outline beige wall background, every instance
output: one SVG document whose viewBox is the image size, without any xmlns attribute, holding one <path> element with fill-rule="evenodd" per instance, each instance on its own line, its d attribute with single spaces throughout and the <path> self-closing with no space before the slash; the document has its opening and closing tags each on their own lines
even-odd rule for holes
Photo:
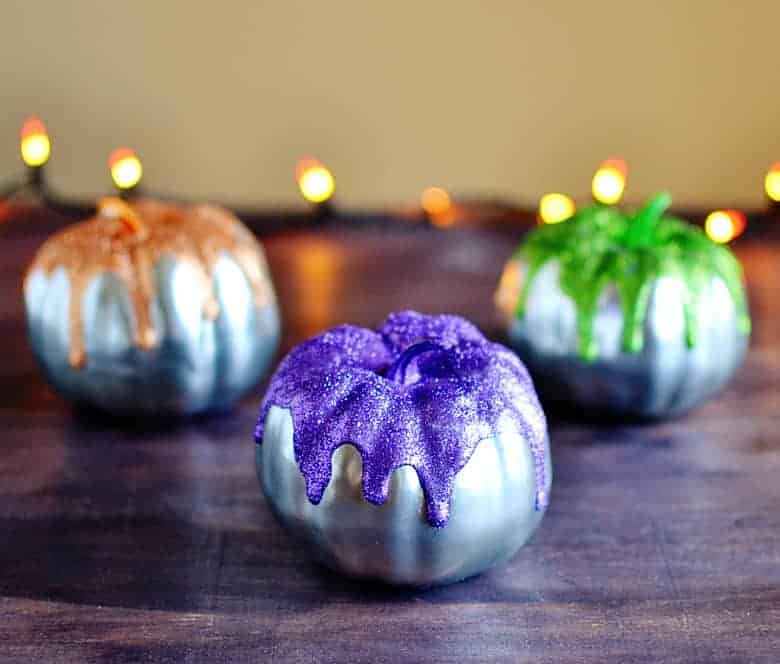
<svg viewBox="0 0 780 664">
<path fill-rule="evenodd" d="M 0 174 L 19 170 L 17 129 L 25 116 L 37 112 L 51 128 L 54 152 L 49 171 L 54 184 L 68 195 L 96 195 L 109 189 L 106 156 L 112 148 L 126 144 L 138 150 L 145 166 L 147 187 L 172 194 L 262 206 L 300 204 L 292 172 L 297 157 L 313 153 L 333 168 L 342 205 L 373 206 L 414 202 L 422 188 L 436 183 L 462 195 L 491 196 L 530 202 L 549 189 L 586 196 L 593 168 L 605 157 L 618 153 L 630 162 L 628 198 L 636 200 L 657 189 L 669 188 L 678 203 L 761 205 L 763 175 L 769 163 L 780 159 L 780 3 L 775 0 L 709 0 L 510 2 L 494 1 L 222 0 L 218 2 L 3 0 L 0 22 Z"/>
</svg>

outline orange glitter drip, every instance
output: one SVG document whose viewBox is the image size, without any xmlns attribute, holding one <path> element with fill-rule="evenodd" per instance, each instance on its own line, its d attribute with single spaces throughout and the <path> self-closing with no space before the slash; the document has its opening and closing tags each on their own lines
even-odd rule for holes
<svg viewBox="0 0 780 664">
<path fill-rule="evenodd" d="M 48 239 L 40 249 L 28 271 L 28 276 L 38 269 L 50 273 L 62 267 L 68 275 L 71 289 L 69 306 L 70 334 L 70 365 L 81 369 L 86 363 L 81 306 L 86 288 L 97 275 L 108 272 L 116 275 L 127 287 L 135 314 L 134 344 L 145 350 L 153 348 L 158 341 L 151 316 L 151 305 L 156 295 L 153 268 L 164 254 L 190 264 L 195 270 L 194 290 L 204 293 L 202 309 L 204 318 L 214 320 L 220 313 L 212 274 L 217 260 L 224 254 L 229 255 L 243 271 L 250 285 L 257 306 L 272 302 L 273 297 L 264 258 L 256 239 L 231 212 L 217 206 L 201 205 L 186 208 L 149 199 L 136 200 L 132 204 L 116 199 L 102 199 L 96 216 L 67 228 Z"/>
</svg>

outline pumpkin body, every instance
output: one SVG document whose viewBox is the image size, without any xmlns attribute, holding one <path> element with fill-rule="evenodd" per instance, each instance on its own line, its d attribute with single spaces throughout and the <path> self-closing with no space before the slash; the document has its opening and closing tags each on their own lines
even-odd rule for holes
<svg viewBox="0 0 780 664">
<path fill-rule="evenodd" d="M 322 564 L 349 576 L 396 584 L 424 586 L 449 583 L 469 577 L 511 557 L 530 538 L 546 510 L 552 475 L 549 442 L 543 416 L 523 366 L 504 348 L 476 338 L 477 351 L 437 331 L 427 335 L 417 323 L 445 319 L 448 327 L 456 317 L 425 317 L 405 311 L 390 317 L 378 334 L 359 328 L 338 328 L 293 350 L 272 380 L 258 424 L 256 462 L 259 481 L 274 515 Z M 505 394 L 495 396 L 502 405 L 493 413 L 481 409 L 486 392 L 473 392 L 473 385 L 491 382 L 494 371 L 502 374 L 495 384 L 509 385 Z M 405 362 L 420 344 L 432 342 L 446 347 L 445 351 L 427 349 L 404 366 L 406 381 L 393 384 L 393 367 Z M 317 388 L 323 407 L 312 404 L 308 390 Z M 498 354 L 498 359 L 473 359 L 483 352 Z M 409 334 L 398 344 L 397 329 Z M 322 359 L 330 352 L 337 361 Z M 306 370 L 308 362 L 323 362 Z M 325 384 L 333 386 L 323 392 L 318 386 Z M 517 375 L 517 388 L 510 385 Z M 446 429 L 453 435 L 438 435 Z"/>
<path fill-rule="evenodd" d="M 748 344 L 749 321 L 739 265 L 726 248 L 713 245 L 700 231 L 677 220 L 656 220 L 657 245 L 627 246 L 624 239 L 637 219 L 617 217 L 620 213 L 596 209 L 561 224 L 559 229 L 540 228 L 516 253 L 505 268 L 497 296 L 510 344 L 527 364 L 546 403 L 557 403 L 580 412 L 646 418 L 660 418 L 680 415 L 720 391 L 743 361 Z M 588 234 L 614 232 L 616 237 L 588 245 Z M 573 238 L 560 240 L 555 235 L 563 237 L 570 223 Z"/>
<path fill-rule="evenodd" d="M 744 360 L 749 338 L 740 331 L 735 306 L 724 283 L 717 276 L 710 279 L 696 309 L 699 320 L 696 343 L 690 347 L 686 341 L 684 308 L 685 288 L 674 278 L 662 277 L 654 281 L 643 326 L 644 342 L 640 352 L 626 352 L 622 346 L 623 314 L 617 290 L 607 287 L 600 300 L 594 324 L 594 335 L 600 351 L 594 360 L 584 359 L 579 352 L 576 309 L 570 298 L 560 289 L 558 263 L 550 262 L 537 274 L 528 296 L 526 312 L 522 319 L 512 315 L 507 322 L 507 333 L 510 343 L 529 368 L 545 403 L 556 403 L 593 414 L 662 418 L 680 415 L 701 403 L 721 390 Z M 528 269 L 519 262 L 513 269 L 521 279 Z"/>
<path fill-rule="evenodd" d="M 73 402 L 115 414 L 181 415 L 229 407 L 259 380 L 268 367 L 277 348 L 280 331 L 279 313 L 261 247 L 232 215 L 223 210 L 206 206 L 186 210 L 149 201 L 134 206 L 149 231 L 147 238 L 136 241 L 111 226 L 113 218 L 90 220 L 47 240 L 27 275 L 24 291 L 30 342 L 35 355 L 55 389 Z M 212 224 L 215 238 L 225 231 L 225 223 L 233 240 L 212 245 L 213 257 L 205 263 L 202 243 L 210 243 Z M 167 244 L 155 243 L 156 224 L 166 224 Z M 199 234 L 190 235 L 190 215 L 198 215 Z M 103 222 L 109 226 L 101 238 Z"/>
</svg>

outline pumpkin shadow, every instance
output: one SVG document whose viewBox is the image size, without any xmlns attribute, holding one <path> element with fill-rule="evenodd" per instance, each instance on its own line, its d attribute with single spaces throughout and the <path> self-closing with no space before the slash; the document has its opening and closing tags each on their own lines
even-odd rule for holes
<svg viewBox="0 0 780 664">
<path fill-rule="evenodd" d="M 341 600 L 361 605 L 386 604 L 408 604 L 423 602 L 429 604 L 471 602 L 478 597 L 488 602 L 510 601 L 524 603 L 530 603 L 539 598 L 533 590 L 518 590 L 504 587 L 507 573 L 512 574 L 513 561 L 508 561 L 469 577 L 442 585 L 408 585 L 391 584 L 375 579 L 362 579 L 345 576 L 307 556 L 300 566 L 302 572 L 316 583 L 317 590 L 332 598 L 338 596 Z"/>
<path fill-rule="evenodd" d="M 645 428 L 655 426 L 660 423 L 685 418 L 685 413 L 667 418 L 656 418 L 617 413 L 606 410 L 576 408 L 573 404 L 558 399 L 544 398 L 540 396 L 540 401 L 547 416 L 548 422 L 551 428 L 556 427 L 583 425 L 596 428 L 624 427 L 628 426 Z"/>
<path fill-rule="evenodd" d="M 202 431 L 208 434 L 218 434 L 222 432 L 229 432 L 234 429 L 236 420 L 242 420 L 247 415 L 237 406 L 187 415 L 143 415 L 111 414 L 106 411 L 83 405 L 75 405 L 72 409 L 72 426 L 74 430 L 90 433 L 97 433 L 109 431 L 119 431 L 131 438 L 178 434 L 193 430 Z"/>
</svg>

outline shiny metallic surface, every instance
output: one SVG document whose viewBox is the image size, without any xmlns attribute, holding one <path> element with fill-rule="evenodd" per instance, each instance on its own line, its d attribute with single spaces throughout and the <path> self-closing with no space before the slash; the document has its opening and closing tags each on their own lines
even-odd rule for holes
<svg viewBox="0 0 780 664">
<path fill-rule="evenodd" d="M 74 402 L 117 414 L 153 414 L 174 415 L 226 408 L 258 382 L 271 363 L 279 342 L 280 318 L 272 287 L 268 284 L 269 300 L 261 306 L 255 305 L 251 288 L 243 272 L 231 257 L 225 253 L 214 265 L 214 282 L 220 311 L 215 321 L 203 317 L 203 293 L 196 290 L 191 264 L 165 256 L 153 268 L 156 293 L 150 309 L 159 343 L 150 350 L 139 349 L 134 342 L 134 312 L 126 287 L 116 275 L 104 272 L 94 278 L 85 292 L 82 304 L 82 315 L 87 362 L 83 369 L 74 369 L 69 362 L 70 338 L 69 311 L 70 289 L 68 276 L 62 267 L 48 275 L 39 269 L 29 275 L 24 293 L 31 346 L 39 362 L 57 391 Z"/>
<path fill-rule="evenodd" d="M 304 479 L 294 458 L 292 417 L 287 409 L 273 407 L 267 416 L 263 444 L 256 446 L 257 473 L 267 499 L 277 519 L 308 547 L 316 558 L 329 567 L 352 577 L 384 581 L 391 584 L 424 586 L 451 583 L 479 573 L 511 557 L 529 538 L 541 521 L 544 512 L 535 510 L 535 465 L 529 446 L 519 433 L 504 433 L 482 441 L 455 480 L 450 519 L 443 528 L 435 528 L 427 523 L 424 497 L 416 471 L 410 465 L 399 468 L 392 474 L 388 499 L 381 505 L 368 504 L 362 493 L 362 460 L 356 448 L 348 444 L 338 448 L 332 457 L 332 477 L 321 502 L 316 505 L 308 501 Z M 550 490 L 552 472 L 548 441 L 546 459 L 546 492 Z"/>
<path fill-rule="evenodd" d="M 616 288 L 607 287 L 601 297 L 595 322 L 595 336 L 600 351 L 594 362 L 582 361 L 577 351 L 576 311 L 572 300 L 561 291 L 558 280 L 558 263 L 551 260 L 534 278 L 523 318 L 510 315 L 507 322 L 509 341 L 531 372 L 544 402 L 558 402 L 592 412 L 644 418 L 662 418 L 682 414 L 718 392 L 729 380 L 744 359 L 749 339 L 739 331 L 735 306 L 725 283 L 716 276 L 707 283 L 696 312 L 696 341 L 692 348 L 686 344 L 683 299 L 687 291 L 676 278 L 663 276 L 654 282 L 644 326 L 644 345 L 639 353 L 625 353 L 621 347 L 623 316 Z M 525 276 L 525 267 L 519 260 L 514 270 L 505 274 L 515 274 L 519 284 L 502 283 L 502 287 L 516 293 Z"/>
</svg>

